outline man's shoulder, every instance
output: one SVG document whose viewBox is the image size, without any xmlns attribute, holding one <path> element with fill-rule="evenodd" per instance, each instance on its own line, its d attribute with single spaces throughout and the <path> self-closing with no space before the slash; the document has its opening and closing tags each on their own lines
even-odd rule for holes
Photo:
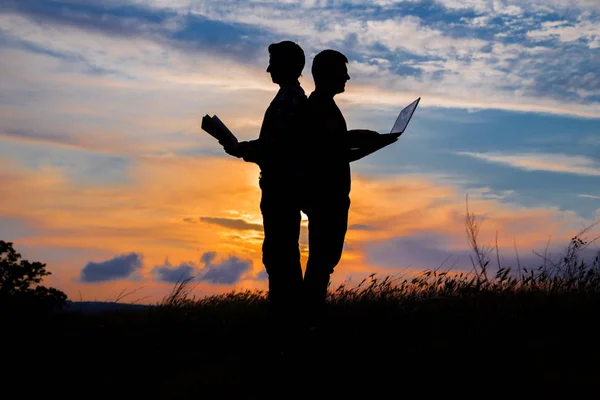
<svg viewBox="0 0 600 400">
<path fill-rule="evenodd" d="M 335 101 L 332 97 L 324 95 L 320 93 L 314 91 L 308 96 L 308 100 L 310 103 L 317 104 L 325 104 L 333 106 L 337 106 Z"/>
<path fill-rule="evenodd" d="M 281 88 L 272 102 L 282 103 L 288 105 L 296 106 L 301 104 L 306 101 L 307 97 L 303 88 L 299 85 L 289 85 Z"/>
<path fill-rule="evenodd" d="M 316 95 L 313 91 L 307 99 L 306 104 L 306 108 L 315 112 L 322 114 L 330 114 L 338 107 L 333 99 L 323 97 L 323 96 Z"/>
</svg>

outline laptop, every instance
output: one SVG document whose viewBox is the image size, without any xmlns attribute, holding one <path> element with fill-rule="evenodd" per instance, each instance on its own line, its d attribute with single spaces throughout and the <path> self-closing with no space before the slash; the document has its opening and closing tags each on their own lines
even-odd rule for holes
<svg viewBox="0 0 600 400">
<path fill-rule="evenodd" d="M 419 97 L 413 102 L 402 110 L 398 116 L 394 124 L 390 133 L 396 136 L 400 136 L 405 130 L 413 114 L 416 109 L 421 97 Z"/>
</svg>

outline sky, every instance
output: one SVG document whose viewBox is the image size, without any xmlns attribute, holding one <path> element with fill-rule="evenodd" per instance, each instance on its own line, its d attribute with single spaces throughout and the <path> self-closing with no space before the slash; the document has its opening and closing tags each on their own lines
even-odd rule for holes
<svg viewBox="0 0 600 400">
<path fill-rule="evenodd" d="M 307 61 L 300 81 L 308 95 L 314 88 L 310 68 L 314 54 L 332 48 L 347 55 L 350 79 L 345 92 L 335 98 L 350 127 L 389 132 L 400 109 L 421 96 L 421 101 L 406 131 L 395 144 L 352 164 L 351 210 L 343 257 L 332 278 L 332 285 L 357 283 L 367 275 L 398 276 L 435 268 L 468 271 L 472 268 L 464 225 L 466 206 L 481 219 L 480 242 L 489 247 L 497 242 L 502 266 L 514 266 L 516 255 L 527 266 L 540 266 L 540 252 L 559 256 L 574 235 L 600 218 L 600 4 L 595 0 L 434 0 L 314 1 L 76 0 L 2 0 L 0 8 L 0 240 L 10 241 L 26 259 L 44 262 L 52 274 L 45 282 L 66 292 L 72 300 L 109 301 L 134 291 L 123 301 L 156 302 L 168 294 L 179 279 L 193 277 L 197 297 L 237 290 L 266 290 L 267 282 L 261 259 L 262 229 L 257 166 L 226 155 L 215 140 L 199 128 L 203 114 L 217 114 L 242 141 L 257 138 L 264 112 L 278 89 L 266 72 L 269 44 L 285 40 L 295 41 L 304 49 Z M 304 217 L 300 242 L 303 264 L 308 254 L 307 222 Z M 592 255 L 600 249 L 596 243 L 589 248 Z"/>
</svg>

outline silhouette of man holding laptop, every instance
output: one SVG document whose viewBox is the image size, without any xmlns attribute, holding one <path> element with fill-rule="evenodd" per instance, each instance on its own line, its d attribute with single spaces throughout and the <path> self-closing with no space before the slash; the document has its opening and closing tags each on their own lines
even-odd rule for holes
<svg viewBox="0 0 600 400">
<path fill-rule="evenodd" d="M 260 206 L 263 217 L 264 237 L 262 258 L 269 278 L 269 302 L 271 315 L 279 327 L 295 329 L 299 321 L 305 321 L 312 327 L 318 327 L 323 321 L 326 309 L 326 295 L 331 275 L 341 258 L 348 223 L 351 183 L 350 163 L 360 159 L 396 141 L 400 133 L 381 134 L 368 130 L 348 130 L 344 117 L 334 100 L 335 96 L 344 92 L 346 82 L 350 79 L 347 68 L 348 59 L 339 51 L 325 50 L 315 56 L 312 67 L 315 89 L 307 99 L 298 81 L 305 63 L 303 51 L 296 43 L 285 41 L 269 46 L 270 59 L 267 71 L 280 89 L 266 111 L 258 140 L 225 144 L 226 153 L 260 165 L 260 185 L 262 194 Z M 308 216 L 309 254 L 304 278 L 300 260 L 299 240 L 302 210 Z"/>
</svg>

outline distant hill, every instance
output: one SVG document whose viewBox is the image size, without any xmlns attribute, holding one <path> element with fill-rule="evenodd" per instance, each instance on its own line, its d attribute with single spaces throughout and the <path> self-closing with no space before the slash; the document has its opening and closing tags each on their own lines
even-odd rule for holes
<svg viewBox="0 0 600 400">
<path fill-rule="evenodd" d="M 150 305 L 136 304 L 131 304 L 112 302 L 106 302 L 84 301 L 77 302 L 71 301 L 67 301 L 67 305 L 62 312 L 78 312 L 90 314 L 101 312 L 111 311 L 134 310 L 141 310 L 148 309 L 155 306 Z"/>
</svg>

